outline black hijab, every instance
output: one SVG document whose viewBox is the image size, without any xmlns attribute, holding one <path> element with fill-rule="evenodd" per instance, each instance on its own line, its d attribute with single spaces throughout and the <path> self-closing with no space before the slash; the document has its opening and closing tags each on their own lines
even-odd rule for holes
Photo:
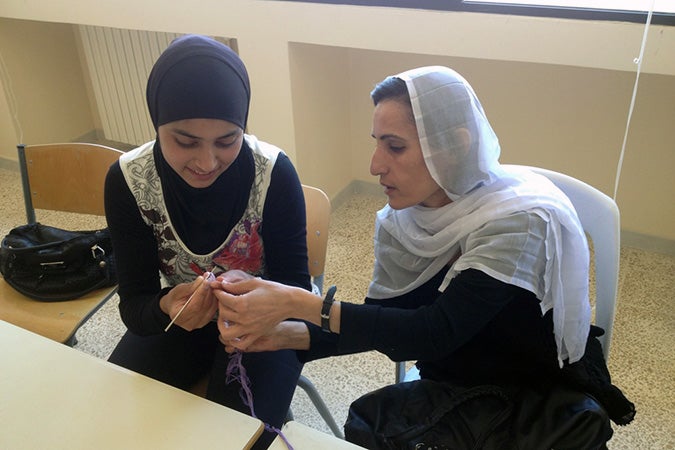
<svg viewBox="0 0 675 450">
<path fill-rule="evenodd" d="M 205 118 L 225 120 L 245 129 L 247 120 L 250 98 L 250 85 L 246 68 L 237 54 L 227 46 L 213 39 L 198 35 L 185 35 L 174 40 L 157 60 L 149 76 L 146 93 L 148 107 L 152 121 L 156 129 L 161 125 L 178 120 L 194 118 Z"/>
<path fill-rule="evenodd" d="M 174 40 L 157 60 L 149 76 L 146 94 L 149 112 L 156 130 L 163 124 L 184 119 L 201 118 L 225 120 L 246 129 L 250 95 L 250 87 L 247 71 L 239 56 L 227 46 L 211 38 L 197 35 L 185 35 Z M 238 157 L 227 170 L 209 187 L 200 189 L 189 186 L 168 164 L 162 156 L 161 143 L 157 139 L 154 149 L 156 166 L 161 179 L 166 205 L 177 233 L 190 249 L 196 253 L 205 254 L 220 246 L 245 210 L 254 174 L 252 154 L 245 141 Z"/>
</svg>

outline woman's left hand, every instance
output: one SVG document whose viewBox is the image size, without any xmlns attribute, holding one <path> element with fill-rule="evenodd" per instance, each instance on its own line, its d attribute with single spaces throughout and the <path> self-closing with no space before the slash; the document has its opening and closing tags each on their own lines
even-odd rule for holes
<svg viewBox="0 0 675 450">
<path fill-rule="evenodd" d="M 227 352 L 231 353 L 236 350 L 241 350 L 247 352 L 259 352 L 274 351 L 286 349 L 303 350 L 308 350 L 310 346 L 310 337 L 308 328 L 304 322 L 296 321 L 284 321 L 279 324 L 268 334 L 262 336 L 244 347 L 241 340 L 233 340 L 227 341 L 220 335 L 220 340 L 224 345 Z"/>
</svg>

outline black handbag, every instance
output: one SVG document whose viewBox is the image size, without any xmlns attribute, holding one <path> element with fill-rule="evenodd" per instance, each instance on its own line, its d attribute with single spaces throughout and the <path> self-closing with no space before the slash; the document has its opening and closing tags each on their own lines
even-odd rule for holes
<svg viewBox="0 0 675 450">
<path fill-rule="evenodd" d="M 548 450 L 553 449 L 576 450 L 603 449 L 613 433 L 607 413 L 590 395 L 563 385 L 546 381 L 530 387 L 480 385 L 469 387 L 423 379 L 386 386 L 364 395 L 351 404 L 344 428 L 346 440 L 371 450 L 470 450 Z"/>
<path fill-rule="evenodd" d="M 27 296 L 40 301 L 60 301 L 78 298 L 94 290 L 117 284 L 117 278 L 110 234 L 108 229 L 85 231 L 71 231 L 36 223 L 15 227 L 4 238 L 0 246 L 0 270 L 6 282 L 18 291 Z"/>
<path fill-rule="evenodd" d="M 505 450 L 517 448 L 509 444 L 514 441 L 510 435 L 513 404 L 508 395 L 498 386 L 486 385 L 466 388 L 428 380 L 417 380 L 387 386 L 364 395 L 351 404 L 344 428 L 346 440 L 372 450 L 409 450 L 425 449 L 443 450 L 496 449 Z"/>
</svg>

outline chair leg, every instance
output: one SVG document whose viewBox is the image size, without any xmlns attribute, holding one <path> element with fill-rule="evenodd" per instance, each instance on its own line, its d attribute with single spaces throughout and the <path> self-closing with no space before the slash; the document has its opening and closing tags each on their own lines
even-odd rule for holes
<svg viewBox="0 0 675 450">
<path fill-rule="evenodd" d="M 314 405 L 335 436 L 341 439 L 345 439 L 342 431 L 335 421 L 326 405 L 311 381 L 304 376 L 301 375 L 298 381 L 298 386 L 302 388 L 307 394 Z"/>
<path fill-rule="evenodd" d="M 396 362 L 395 369 L 395 383 L 397 384 L 403 381 L 404 381 L 406 369 L 405 371 L 405 363 L 403 362 Z"/>
</svg>

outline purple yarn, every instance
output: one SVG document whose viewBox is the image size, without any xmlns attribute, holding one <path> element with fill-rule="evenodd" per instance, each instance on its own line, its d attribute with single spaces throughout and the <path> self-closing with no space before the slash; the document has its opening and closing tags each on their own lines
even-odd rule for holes
<svg viewBox="0 0 675 450">
<path fill-rule="evenodd" d="M 246 369 L 243 365 L 242 360 L 243 353 L 236 349 L 230 356 L 226 372 L 226 383 L 230 383 L 234 381 L 238 382 L 241 386 L 240 395 L 244 405 L 248 406 L 252 417 L 257 418 L 254 409 L 253 395 L 250 386 L 250 381 L 246 373 Z M 276 433 L 284 442 L 289 450 L 293 450 L 294 449 L 281 430 L 266 423 L 264 423 L 265 430 Z"/>
</svg>

